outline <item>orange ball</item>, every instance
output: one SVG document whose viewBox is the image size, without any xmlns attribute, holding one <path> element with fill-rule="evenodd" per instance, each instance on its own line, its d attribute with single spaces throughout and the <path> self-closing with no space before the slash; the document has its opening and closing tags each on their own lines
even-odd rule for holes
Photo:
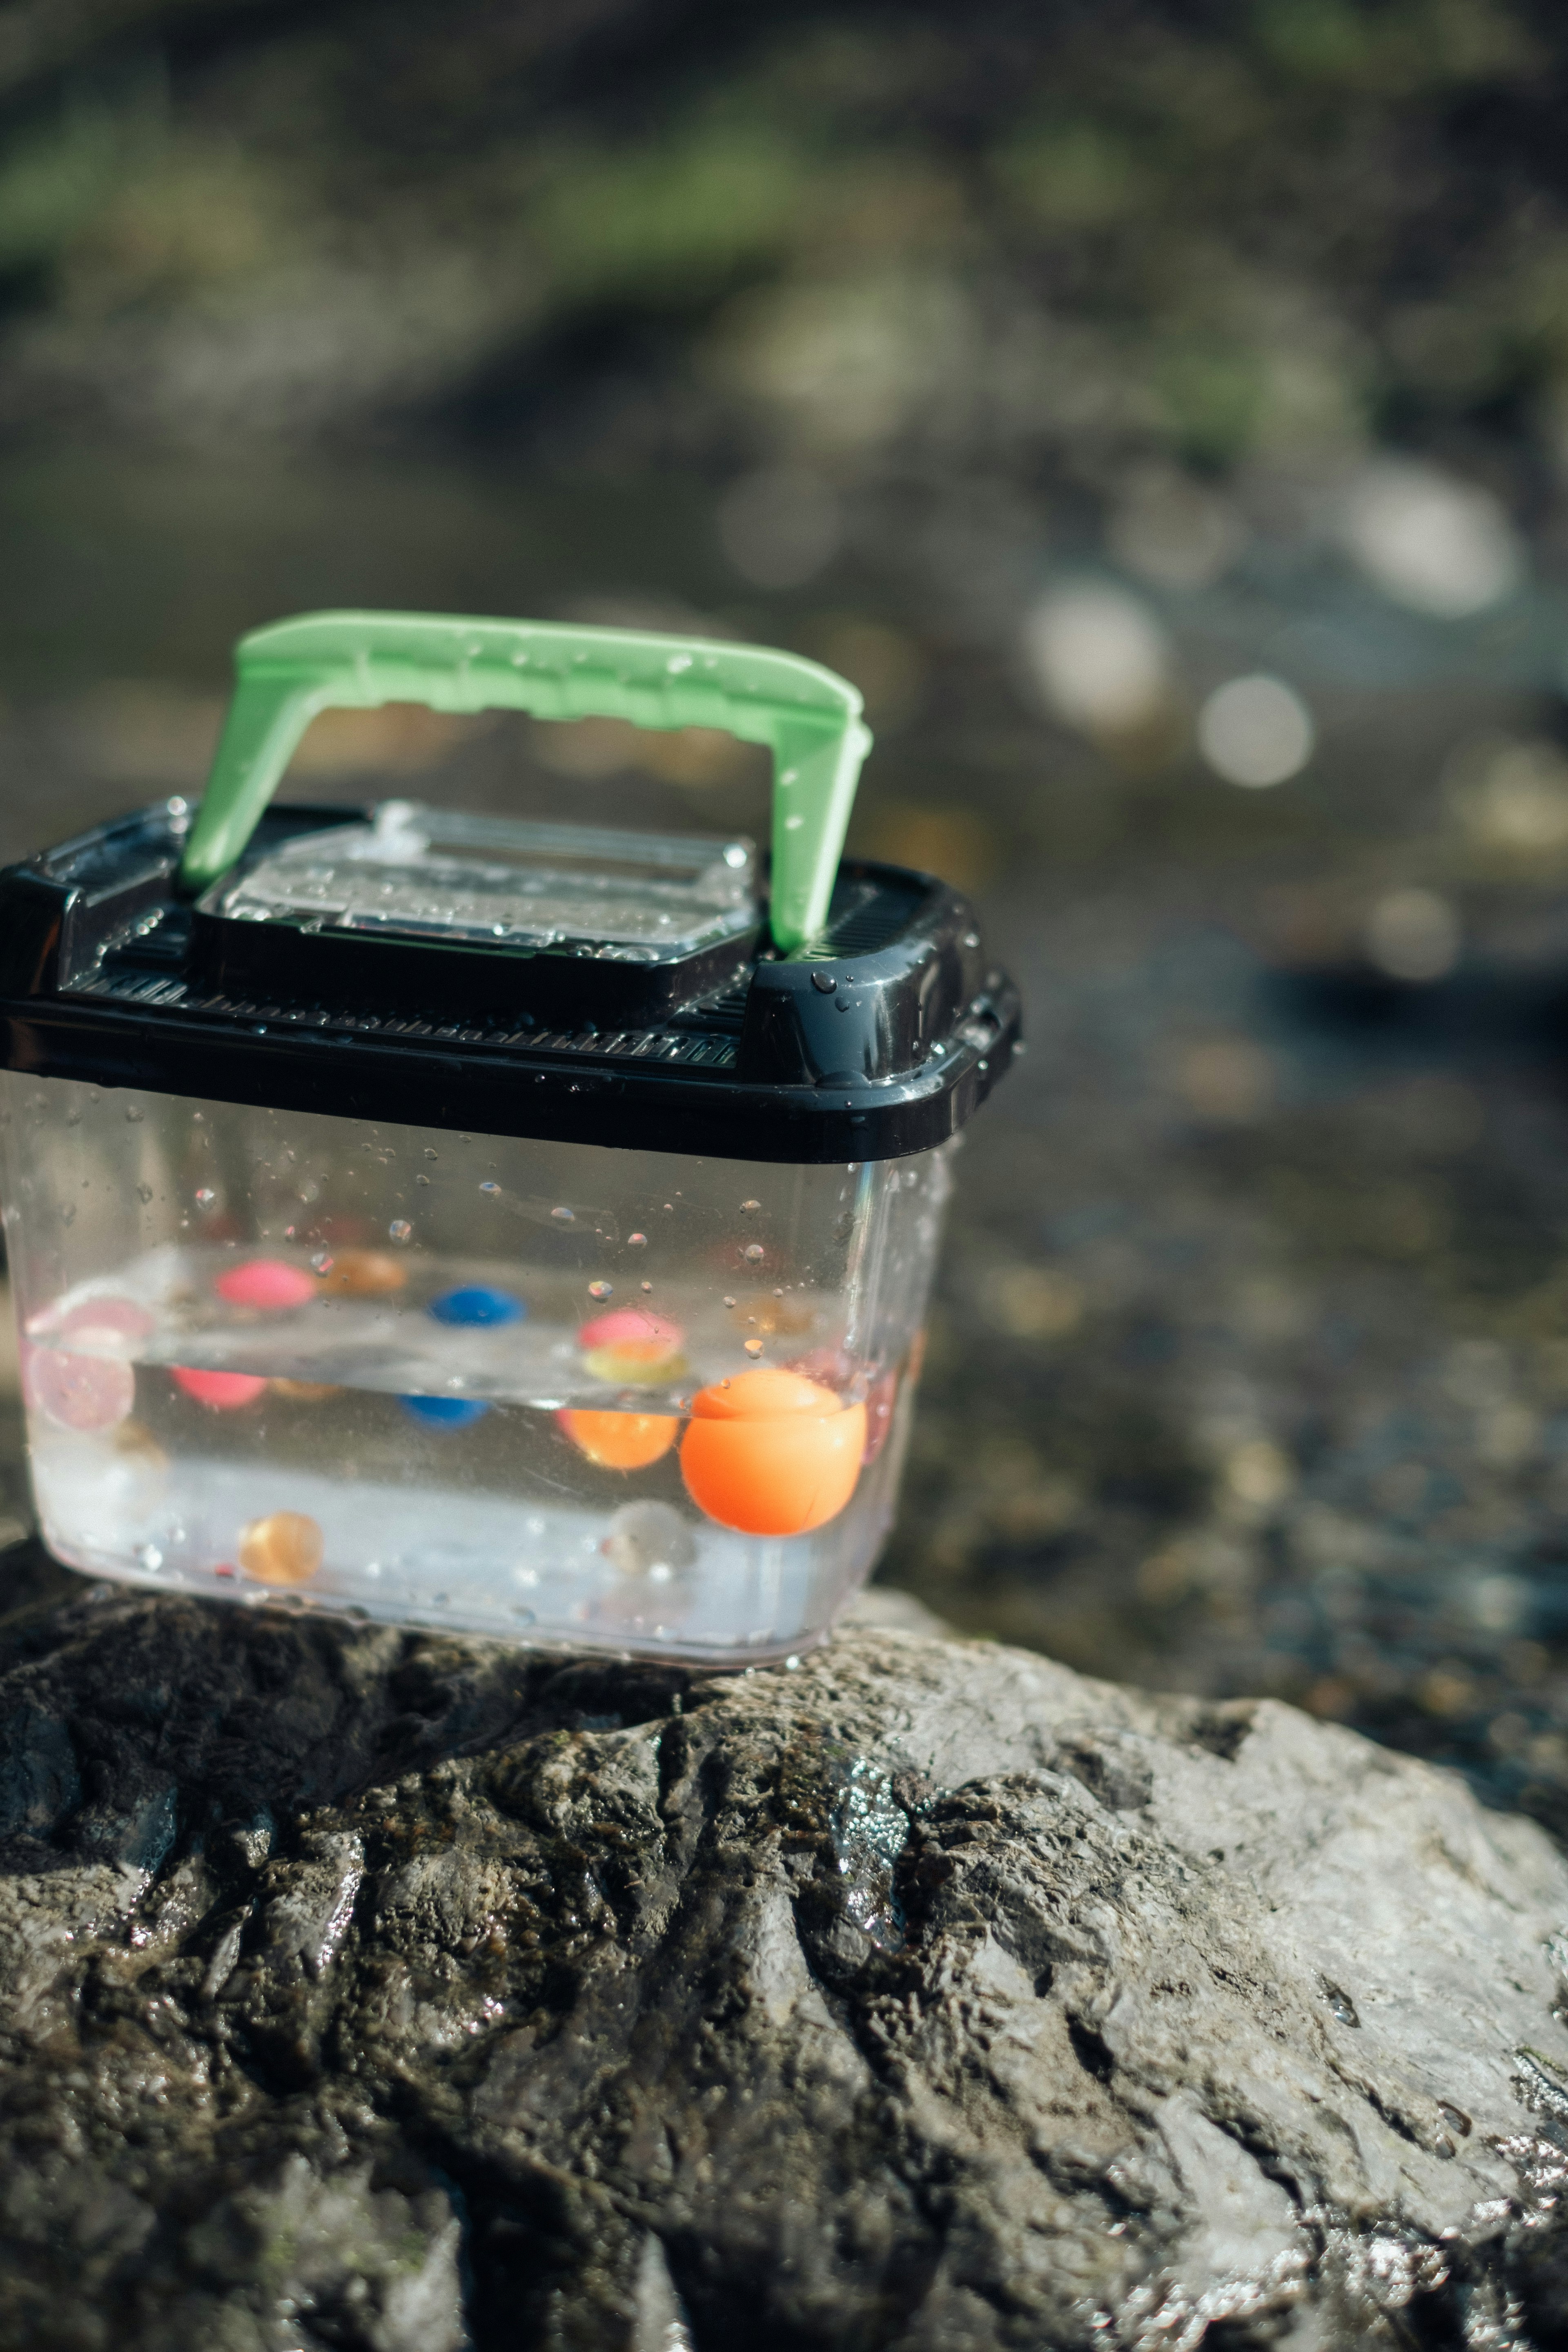
<svg viewBox="0 0 1568 2352">
<path fill-rule="evenodd" d="M 407 1276 L 406 1264 L 387 1253 L 370 1249 L 347 1249 L 338 1252 L 331 1264 L 321 1278 L 321 1286 L 328 1291 L 358 1296 L 371 1296 L 393 1293 L 405 1286 Z"/>
<path fill-rule="evenodd" d="M 668 1453 L 675 1441 L 679 1424 L 675 1416 L 569 1409 L 560 1410 L 556 1419 L 573 1443 L 597 1466 L 626 1472 L 648 1466 Z"/>
<path fill-rule="evenodd" d="M 846 1507 L 856 1489 L 868 1435 L 864 1404 L 847 1405 L 831 1391 L 795 1371 L 760 1368 L 701 1391 L 693 1401 L 692 1417 L 681 1446 L 682 1476 L 692 1499 L 708 1517 L 740 1533 L 795 1536 L 826 1525 Z"/>
<path fill-rule="evenodd" d="M 317 1521 L 306 1515 L 284 1509 L 252 1522 L 243 1530 L 238 1551 L 239 1564 L 250 1577 L 272 1585 L 295 1586 L 310 1581 L 321 1566 L 324 1549 L 323 1534 Z"/>
</svg>

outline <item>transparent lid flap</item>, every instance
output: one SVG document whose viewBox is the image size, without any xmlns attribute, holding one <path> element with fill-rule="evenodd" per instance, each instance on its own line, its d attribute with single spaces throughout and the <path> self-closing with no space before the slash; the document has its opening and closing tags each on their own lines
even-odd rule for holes
<svg viewBox="0 0 1568 2352">
<path fill-rule="evenodd" d="M 753 845 L 742 838 L 665 835 L 438 812 L 404 800 L 380 803 L 367 822 L 300 835 L 259 858 L 221 892 L 217 910 L 233 919 L 315 931 L 334 929 L 456 944 L 574 950 L 639 962 L 679 958 L 752 929 L 760 922 Z"/>
</svg>

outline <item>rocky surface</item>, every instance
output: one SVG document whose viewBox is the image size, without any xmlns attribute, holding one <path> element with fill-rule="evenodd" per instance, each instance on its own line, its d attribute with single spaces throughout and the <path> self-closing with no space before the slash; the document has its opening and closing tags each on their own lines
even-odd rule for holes
<svg viewBox="0 0 1568 2352">
<path fill-rule="evenodd" d="M 0 2074 L 0 2344 L 40 2352 L 195 2345 L 215 2352 L 454 2352 L 524 2345 L 590 2352 L 1090 2347 L 1455 2345 L 1543 2352 L 1568 2340 L 1568 2250 L 1553 2204 L 1568 2159 L 1568 2038 L 1555 2013 L 1568 1961 L 1568 1868 L 1533 1823 L 1483 1812 L 1460 1783 L 1273 1702 L 1215 1704 L 1110 1689 L 1030 1654 L 862 1624 L 809 1660 L 727 1679 L 143 1597 L 77 1581 L 23 1550 L 6 1560 L 11 1611 L 0 1627 L 0 1965 L 6 1987 Z"/>
</svg>

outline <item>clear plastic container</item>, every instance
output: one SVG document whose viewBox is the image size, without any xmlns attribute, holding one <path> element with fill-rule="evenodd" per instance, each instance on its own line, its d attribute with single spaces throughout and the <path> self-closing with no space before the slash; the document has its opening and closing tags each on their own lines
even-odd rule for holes
<svg viewBox="0 0 1568 2352">
<path fill-rule="evenodd" d="M 46 1541 L 72 1566 L 164 1589 L 314 1605 L 476 1631 L 717 1658 L 767 1657 L 812 1639 L 872 1565 L 893 1507 L 948 1174 L 948 1149 L 858 1167 L 764 1165 L 477 1135 L 186 1099 L 0 1075 L 0 1179 L 24 1347 L 24 1386 L 35 1492 Z M 803 1453 L 790 1531 L 752 1531 L 726 1520 L 780 1517 L 779 1496 L 754 1491 L 777 1419 L 693 1422 L 693 1399 L 762 1370 L 794 1377 L 806 1400 L 783 1424 Z M 694 1432 L 727 1446 L 733 1461 L 694 1459 Z"/>
<path fill-rule="evenodd" d="M 1017 1007 L 962 899 L 928 877 L 837 857 L 864 734 L 852 688 L 787 655 L 530 625 L 342 614 L 278 625 L 239 647 L 240 686 L 200 814 L 165 801 L 0 875 L 0 1171 L 35 1492 L 46 1541 L 69 1565 L 156 1588 L 585 1646 L 739 1664 L 817 1641 L 875 1559 L 894 1507 L 954 1139 L 1014 1050 Z M 313 709 L 415 693 L 444 709 L 508 703 L 554 716 L 605 708 L 651 725 L 723 723 L 774 747 L 777 793 L 770 869 L 747 842 L 461 817 L 395 801 L 367 811 L 267 810 L 269 793 Z"/>
</svg>

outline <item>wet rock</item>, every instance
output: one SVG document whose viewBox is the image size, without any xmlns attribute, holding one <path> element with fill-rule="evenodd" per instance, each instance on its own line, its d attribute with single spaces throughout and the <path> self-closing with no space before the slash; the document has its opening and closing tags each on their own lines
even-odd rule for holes
<svg viewBox="0 0 1568 2352">
<path fill-rule="evenodd" d="M 1152 1697 L 1089 1682 L 1037 1657 L 885 1625 L 853 1626 L 814 1659 L 728 1678 L 143 1598 L 38 1572 L 37 1598 L 0 1624 L 0 1696 L 13 1787 L 41 1792 L 0 1874 L 0 2345 L 57 2352 L 195 2343 L 251 2352 L 719 2351 L 734 2344 L 871 2352 L 1002 2352 L 1002 2347 L 1469 2345 L 1547 2352 L 1563 2342 L 1568 2231 L 1556 2215 L 1568 2162 L 1568 1865 L 1534 1824 L 1482 1811 L 1461 1783 L 1279 1705 Z M 166 1786 L 171 1835 L 152 1864 L 83 1841 L 117 1781 L 128 1818 Z"/>
</svg>

